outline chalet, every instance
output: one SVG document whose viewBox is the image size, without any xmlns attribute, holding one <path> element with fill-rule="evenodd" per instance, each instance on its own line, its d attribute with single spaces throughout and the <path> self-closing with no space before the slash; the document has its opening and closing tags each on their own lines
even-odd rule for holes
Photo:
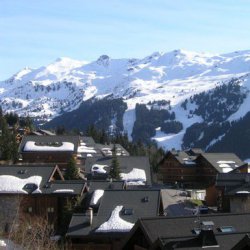
<svg viewBox="0 0 250 250">
<path fill-rule="evenodd" d="M 249 240 L 247 235 L 250 231 L 250 225 L 248 222 L 250 219 L 250 214 L 244 213 L 246 214 L 227 214 L 205 215 L 197 217 L 196 216 L 169 218 L 171 217 L 143 218 L 139 219 L 125 240 L 123 241 L 121 249 L 125 250 L 129 250 L 133 249 L 138 250 L 148 249 L 152 250 L 169 249 L 202 249 L 206 248 L 211 249 L 217 248 L 222 250 L 235 249 L 233 250 L 248 249 Z"/>
<path fill-rule="evenodd" d="M 231 153 L 205 153 L 200 150 L 196 149 L 195 150 L 181 151 L 168 151 L 164 158 L 159 164 L 159 174 L 162 179 L 164 183 L 170 183 L 172 184 L 179 183 L 179 185 L 184 186 L 188 188 L 205 188 L 209 186 L 215 182 L 216 175 L 219 173 L 233 172 L 238 171 L 243 172 L 247 171 L 247 163 L 242 162 L 235 154 Z"/>
<path fill-rule="evenodd" d="M 128 156 L 119 156 L 117 157 L 121 174 L 121 179 L 126 182 L 127 187 L 136 186 L 151 186 L 151 173 L 149 161 L 148 157 Z M 98 158 L 94 157 L 86 159 L 85 166 L 84 165 L 85 170 L 85 174 L 88 180 L 99 179 L 103 180 L 107 180 L 109 177 L 110 168 L 112 163 L 112 157 L 106 157 Z"/>
<path fill-rule="evenodd" d="M 21 157 L 23 162 L 34 163 L 53 163 L 64 164 L 69 162 L 69 160 L 72 156 L 75 157 L 77 156 L 77 152 L 80 141 L 79 140 L 79 136 L 56 136 L 46 135 L 38 136 L 32 135 L 34 136 L 24 136 L 19 147 L 19 153 Z"/>
<path fill-rule="evenodd" d="M 244 173 L 230 173 L 226 174 L 218 174 L 215 185 L 218 191 L 218 210 L 223 211 L 234 212 L 232 213 L 239 212 L 250 212 L 250 174 Z"/>
<path fill-rule="evenodd" d="M 5 231 L 7 233 L 14 221 L 18 222 L 36 217 L 40 217 L 48 220 L 48 222 L 55 230 L 58 228 L 62 210 L 62 208 L 67 201 L 73 203 L 87 191 L 86 184 L 84 181 L 65 181 L 58 167 L 53 165 L 0 165 L 0 203 L 1 225 L 1 232 Z"/>
<path fill-rule="evenodd" d="M 96 202 L 102 196 L 99 206 L 98 212 L 94 214 L 92 209 L 90 209 L 84 214 L 73 214 L 66 237 L 71 241 L 71 245 L 72 249 L 85 249 L 86 246 L 89 249 L 120 249 L 120 240 L 127 235 L 134 225 L 138 218 L 156 216 L 161 212 L 160 198 L 160 194 L 159 190 L 105 190 L 105 192 L 101 194 L 96 193 Z"/>
</svg>

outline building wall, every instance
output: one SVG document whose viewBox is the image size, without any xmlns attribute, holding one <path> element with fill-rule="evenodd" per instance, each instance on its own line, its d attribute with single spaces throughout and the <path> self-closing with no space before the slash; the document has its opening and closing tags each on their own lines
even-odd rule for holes
<svg viewBox="0 0 250 250">
<path fill-rule="evenodd" d="M 25 221 L 34 217 L 40 217 L 46 219 L 51 226 L 51 227 L 56 229 L 57 225 L 58 211 L 58 197 L 54 196 L 49 196 L 43 195 L 37 196 L 29 195 L 5 194 L 0 196 L 0 233 L 7 233 L 10 231 L 11 227 L 17 225 L 21 221 Z"/>
<path fill-rule="evenodd" d="M 197 182 L 197 176 L 196 172 L 197 170 L 195 166 L 188 166 L 182 165 L 170 152 L 163 161 L 159 168 L 158 172 L 161 177 L 163 182 L 166 183 L 171 183 L 173 184 L 177 182 L 179 183 L 183 183 L 187 185 L 191 185 Z"/>
<path fill-rule="evenodd" d="M 208 206 L 217 206 L 217 204 L 218 192 L 215 186 L 214 185 L 209 187 L 206 190 L 206 197 L 205 199 Z"/>
<path fill-rule="evenodd" d="M 230 212 L 233 213 L 239 213 L 250 212 L 250 198 L 246 197 L 231 197 L 230 200 Z"/>
<path fill-rule="evenodd" d="M 71 157 L 75 155 L 71 152 L 24 152 L 26 153 L 22 153 L 22 156 L 23 162 L 36 163 L 68 163 Z"/>
<path fill-rule="evenodd" d="M 214 184 L 216 179 L 216 174 L 217 176 L 218 172 L 211 163 L 206 160 L 205 158 L 200 156 L 200 157 L 197 158 L 197 166 L 198 170 L 197 174 L 202 182 L 207 187 Z"/>
<path fill-rule="evenodd" d="M 19 218 L 18 210 L 20 206 L 21 196 L 2 194 L 1 193 L 0 200 L 0 235 L 7 233 L 11 228 L 13 226 L 16 224 L 18 224 Z"/>
</svg>

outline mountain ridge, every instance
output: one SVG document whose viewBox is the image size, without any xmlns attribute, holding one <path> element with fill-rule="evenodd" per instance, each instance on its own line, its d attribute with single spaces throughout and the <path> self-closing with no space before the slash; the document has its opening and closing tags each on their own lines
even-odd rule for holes
<svg viewBox="0 0 250 250">
<path fill-rule="evenodd" d="M 181 50 L 174 50 L 166 53 L 156 52 L 143 58 L 113 59 L 107 55 L 103 55 L 93 62 L 80 61 L 68 58 L 59 58 L 48 65 L 35 69 L 25 68 L 6 80 L 0 83 L 0 104 L 4 111 L 11 111 L 16 112 L 20 115 L 28 115 L 36 118 L 39 124 L 45 123 L 66 112 L 77 110 L 83 102 L 92 98 L 101 99 L 112 94 L 113 99 L 122 98 L 127 107 L 123 116 L 123 126 L 131 140 L 136 119 L 135 111 L 136 104 L 145 105 L 149 109 L 168 109 L 169 105 L 148 104 L 153 101 L 159 102 L 163 100 L 169 102 L 171 109 L 175 114 L 175 127 L 179 121 L 184 129 L 175 134 L 165 133 L 156 127 L 154 138 L 160 146 L 167 148 L 178 148 L 182 147 L 185 131 L 195 123 L 204 123 L 204 117 L 194 111 L 198 104 L 190 101 L 193 96 L 215 89 L 220 86 L 229 84 L 232 79 L 236 79 L 242 91 L 237 93 L 246 95 L 242 103 L 236 105 L 237 109 L 222 122 L 238 120 L 246 115 L 250 101 L 249 93 L 250 87 L 249 73 L 250 69 L 250 51 L 237 51 L 225 54 L 218 54 L 200 53 Z M 166 120 L 158 123 L 163 126 L 163 122 L 170 122 Z M 182 106 L 186 102 L 186 111 Z M 149 114 L 157 115 L 155 111 Z"/>
</svg>

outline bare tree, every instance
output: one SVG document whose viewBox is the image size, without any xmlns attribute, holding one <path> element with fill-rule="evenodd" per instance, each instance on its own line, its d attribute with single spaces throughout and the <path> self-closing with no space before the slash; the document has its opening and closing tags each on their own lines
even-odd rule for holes
<svg viewBox="0 0 250 250">
<path fill-rule="evenodd" d="M 57 243 L 51 239 L 51 235 L 53 232 L 53 230 L 47 219 L 36 216 L 30 216 L 29 220 L 26 216 L 26 221 L 20 221 L 19 225 L 12 228 L 12 231 L 10 232 L 9 239 L 11 240 L 23 249 L 28 250 L 34 249 L 35 248 L 41 250 L 53 250 L 58 249 Z"/>
</svg>

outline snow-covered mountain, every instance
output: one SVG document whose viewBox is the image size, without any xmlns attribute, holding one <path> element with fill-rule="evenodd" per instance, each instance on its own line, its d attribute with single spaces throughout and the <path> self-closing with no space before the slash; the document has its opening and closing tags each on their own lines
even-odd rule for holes
<svg viewBox="0 0 250 250">
<path fill-rule="evenodd" d="M 78 61 L 67 58 L 60 58 L 48 65 L 35 69 L 25 68 L 7 80 L 0 82 L 0 104 L 4 111 L 14 111 L 21 115 L 27 115 L 44 120 L 50 120 L 66 112 L 78 109 L 82 102 L 94 97 L 100 99 L 112 95 L 112 99 L 121 98 L 128 105 L 123 117 L 123 128 L 131 138 L 136 118 L 135 110 L 136 104 L 145 104 L 148 109 L 169 110 L 174 113 L 174 120 L 182 124 L 181 130 L 175 133 L 163 132 L 160 127 L 155 127 L 154 138 L 160 145 L 166 148 L 180 148 L 183 144 L 183 139 L 187 129 L 196 123 L 213 122 L 206 120 L 206 116 L 195 111 L 199 105 L 205 105 L 200 101 L 193 101 L 192 97 L 200 93 L 208 93 L 222 85 L 230 83 L 234 79 L 240 87 L 239 93 L 245 96 L 237 103 L 226 108 L 231 109 L 230 116 L 226 116 L 219 122 L 234 121 L 246 115 L 250 108 L 250 81 L 249 77 L 250 67 L 250 51 L 238 51 L 228 54 L 216 55 L 177 50 L 166 53 L 155 53 L 142 59 L 112 59 L 106 55 L 101 56 L 98 60 L 91 62 Z M 166 101 L 164 105 L 159 103 Z M 114 122 L 115 116 L 110 122 Z"/>
</svg>

